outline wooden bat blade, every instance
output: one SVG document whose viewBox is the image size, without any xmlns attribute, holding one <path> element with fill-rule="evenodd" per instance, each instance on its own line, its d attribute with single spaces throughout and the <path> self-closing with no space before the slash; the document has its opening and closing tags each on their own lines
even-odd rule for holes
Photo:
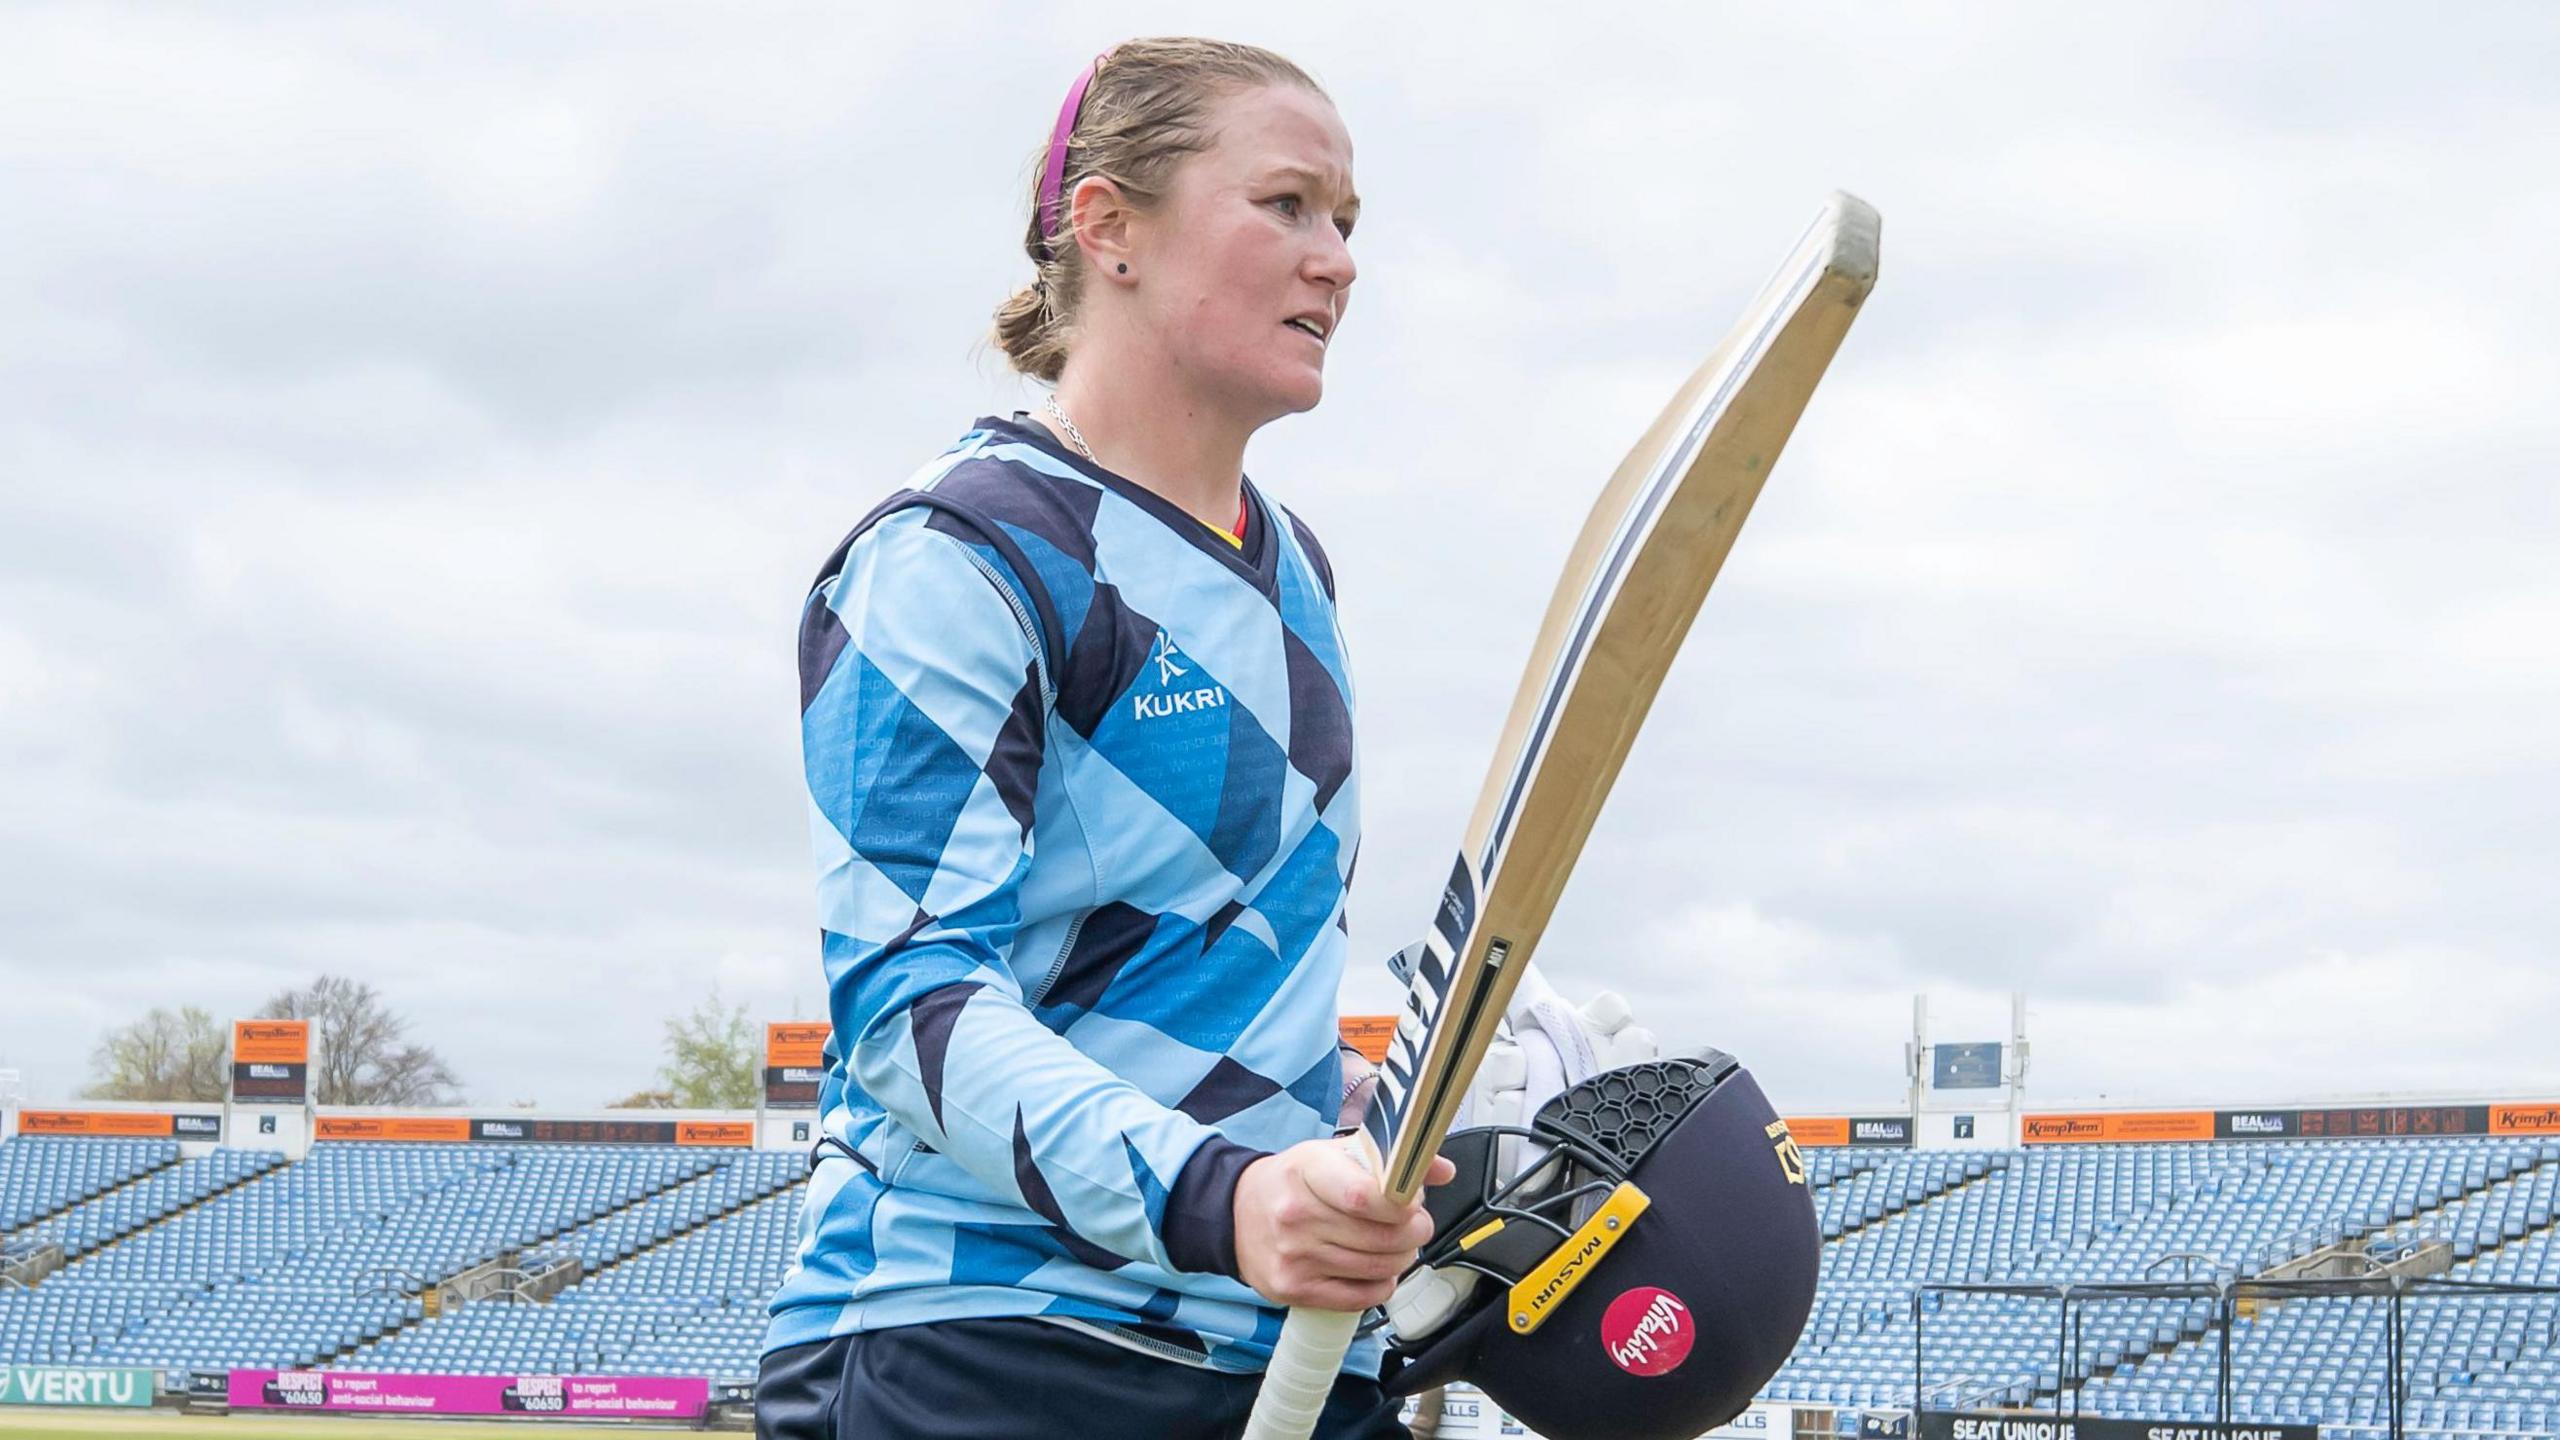
<svg viewBox="0 0 2560 1440">
<path fill-rule="evenodd" d="M 1431 933 L 1420 951 L 1383 1079 L 1381 1122 L 1393 1137 L 1383 1188 L 1398 1201 L 1411 1201 L 1448 1128 L 1668 668 L 1773 464 L 1876 277 L 1881 220 L 1863 201 L 1836 194 L 1735 329 L 1682 388 L 1613 474 L 1578 538 L 1539 633 Z M 1306 1440 L 1357 1327 L 1355 1318 L 1297 1308 L 1284 1325 L 1245 1440 Z"/>
<path fill-rule="evenodd" d="M 1881 219 L 1863 201 L 1835 194 L 1733 330 L 1694 373 L 1617 468 L 1586 520 L 1546 614 L 1489 770 L 1436 929 L 1450 942 L 1439 996 L 1417 975 L 1406 1017 L 1429 1048 L 1392 1055 L 1387 1075 L 1394 1143 L 1386 1179 L 1391 1193 L 1410 1199 L 1471 1078 L 1669 667 L 1769 472 L 1877 277 Z"/>
</svg>

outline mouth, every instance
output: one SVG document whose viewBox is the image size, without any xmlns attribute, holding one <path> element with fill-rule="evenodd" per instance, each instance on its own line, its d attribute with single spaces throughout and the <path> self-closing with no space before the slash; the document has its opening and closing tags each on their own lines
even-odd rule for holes
<svg viewBox="0 0 2560 1440">
<path fill-rule="evenodd" d="M 1294 329 L 1309 336 L 1321 347 L 1327 343 L 1330 323 L 1329 317 L 1302 314 L 1283 322 L 1285 327 Z"/>
</svg>

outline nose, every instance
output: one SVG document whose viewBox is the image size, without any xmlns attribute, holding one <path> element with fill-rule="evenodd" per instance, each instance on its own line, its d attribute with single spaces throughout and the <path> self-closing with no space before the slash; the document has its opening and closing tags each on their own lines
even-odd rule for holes
<svg viewBox="0 0 2560 1440">
<path fill-rule="evenodd" d="M 1321 241 L 1308 269 L 1309 278 L 1338 292 L 1346 291 L 1356 278 L 1359 269 L 1351 254 L 1347 239 L 1330 226 L 1325 226 L 1322 231 L 1327 238 Z"/>
</svg>

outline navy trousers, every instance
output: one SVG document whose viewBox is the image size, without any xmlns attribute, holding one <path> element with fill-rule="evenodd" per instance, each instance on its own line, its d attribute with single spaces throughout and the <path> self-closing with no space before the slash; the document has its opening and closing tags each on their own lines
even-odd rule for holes
<svg viewBox="0 0 2560 1440">
<path fill-rule="evenodd" d="M 774 1352 L 763 1359 L 755 1395 L 758 1440 L 1232 1440 L 1241 1433 L 1259 1385 L 1259 1377 L 1224 1374 L 1160 1359 L 1063 1327 L 1031 1319 L 950 1321 L 856 1334 Z M 1385 1396 L 1375 1381 L 1347 1376 L 1337 1383 L 1317 1429 L 1318 1440 L 1411 1440 L 1399 1417 L 1401 1402 Z"/>
</svg>

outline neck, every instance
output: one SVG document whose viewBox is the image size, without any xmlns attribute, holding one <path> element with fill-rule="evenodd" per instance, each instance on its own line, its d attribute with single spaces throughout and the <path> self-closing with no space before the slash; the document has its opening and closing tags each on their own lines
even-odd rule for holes
<svg viewBox="0 0 2560 1440">
<path fill-rule="evenodd" d="M 1159 359 L 1080 352 L 1062 372 L 1055 399 L 1092 449 L 1095 462 L 1150 491 L 1206 523 L 1224 529 L 1232 527 L 1241 504 L 1243 452 L 1256 425 L 1244 424 L 1190 388 Z M 1042 406 L 1032 412 L 1072 450 L 1074 444 Z"/>
</svg>

